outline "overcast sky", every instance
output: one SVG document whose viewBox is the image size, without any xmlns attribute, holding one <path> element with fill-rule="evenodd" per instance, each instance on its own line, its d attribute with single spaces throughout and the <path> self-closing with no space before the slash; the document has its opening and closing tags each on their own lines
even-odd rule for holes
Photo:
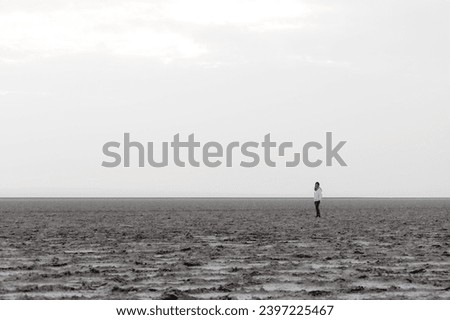
<svg viewBox="0 0 450 320">
<path fill-rule="evenodd" d="M 325 196 L 450 196 L 450 1 L 444 0 L 346 0 L 342 1 L 246 0 L 213 1 L 209 0 L 150 1 L 124 0 L 100 1 L 86 0 L 68 1 L 0 0 L 0 196 L 311 196 L 314 182 L 321 181 Z M 298 146 L 313 140 L 323 143 L 327 131 L 332 131 L 335 139 L 348 141 L 341 153 L 349 167 L 289 168 L 260 166 L 256 168 L 152 168 L 103 168 L 102 145 L 108 141 L 120 141 L 125 131 L 138 141 L 171 141 L 173 135 L 194 133 L 200 142 L 260 141 L 267 132 L 278 142 L 291 141 Z"/>
</svg>

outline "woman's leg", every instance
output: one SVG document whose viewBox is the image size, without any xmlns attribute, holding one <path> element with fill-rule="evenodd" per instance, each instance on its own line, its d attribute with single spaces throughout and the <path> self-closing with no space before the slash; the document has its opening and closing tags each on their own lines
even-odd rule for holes
<svg viewBox="0 0 450 320">
<path fill-rule="evenodd" d="M 320 217 L 320 208 L 319 210 L 320 201 L 316 201 L 315 203 L 316 211 L 316 217 Z"/>
</svg>

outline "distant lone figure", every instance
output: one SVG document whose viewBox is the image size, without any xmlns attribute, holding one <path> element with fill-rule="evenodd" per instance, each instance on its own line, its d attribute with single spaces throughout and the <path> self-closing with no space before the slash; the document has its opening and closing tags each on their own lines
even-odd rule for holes
<svg viewBox="0 0 450 320">
<path fill-rule="evenodd" d="M 319 182 L 317 182 L 315 183 L 314 192 L 314 202 L 316 210 L 316 217 L 320 217 L 320 210 L 319 208 L 320 202 L 322 198 L 322 190 Z"/>
</svg>

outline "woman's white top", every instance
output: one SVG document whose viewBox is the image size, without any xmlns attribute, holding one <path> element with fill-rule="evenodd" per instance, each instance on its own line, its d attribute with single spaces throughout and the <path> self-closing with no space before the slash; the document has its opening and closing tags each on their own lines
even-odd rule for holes
<svg viewBox="0 0 450 320">
<path fill-rule="evenodd" d="M 318 189 L 314 191 L 314 201 L 321 201 L 322 199 L 322 189 L 319 187 Z"/>
</svg>

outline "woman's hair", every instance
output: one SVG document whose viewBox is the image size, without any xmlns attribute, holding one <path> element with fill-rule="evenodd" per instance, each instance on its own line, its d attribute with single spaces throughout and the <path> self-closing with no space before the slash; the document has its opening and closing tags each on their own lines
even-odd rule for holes
<svg viewBox="0 0 450 320">
<path fill-rule="evenodd" d="M 318 182 L 314 183 L 320 186 L 320 183 Z"/>
</svg>

